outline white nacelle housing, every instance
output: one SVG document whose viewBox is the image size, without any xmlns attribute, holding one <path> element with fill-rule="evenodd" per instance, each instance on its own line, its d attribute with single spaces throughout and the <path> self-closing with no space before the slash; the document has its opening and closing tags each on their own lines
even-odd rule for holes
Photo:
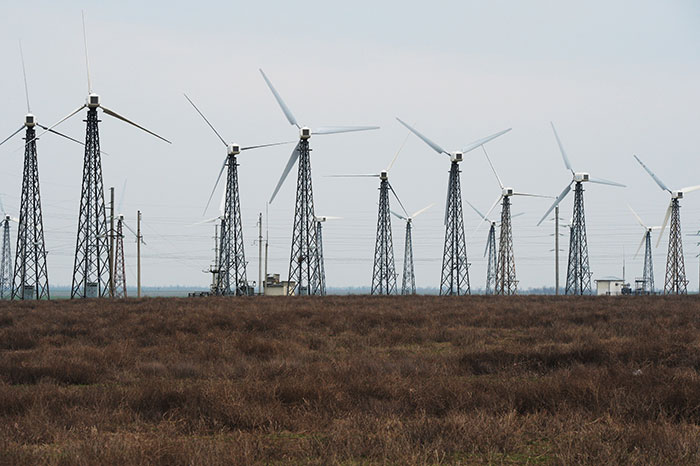
<svg viewBox="0 0 700 466">
<path fill-rule="evenodd" d="M 675 199 L 682 199 L 683 197 L 683 192 L 681 191 L 673 191 L 672 194 L 672 198 Z"/>
<path fill-rule="evenodd" d="M 31 128 L 35 126 L 36 124 L 36 119 L 34 115 L 30 113 L 25 116 L 25 126 L 29 128 Z"/>
<path fill-rule="evenodd" d="M 515 193 L 514 192 L 513 188 L 503 188 L 502 190 L 502 194 L 504 197 L 511 196 Z"/>
<path fill-rule="evenodd" d="M 463 153 L 461 152 L 455 152 L 451 154 L 451 161 L 454 162 L 462 162 L 463 160 Z"/>
<path fill-rule="evenodd" d="M 311 132 L 310 128 L 306 127 L 302 127 L 300 130 L 300 138 L 305 140 L 310 138 L 311 136 Z"/>
<path fill-rule="evenodd" d="M 387 180 L 388 178 L 388 172 L 386 170 L 382 170 L 380 173 L 380 179 L 383 180 Z"/>
<path fill-rule="evenodd" d="M 88 96 L 87 100 L 87 104 L 89 108 L 96 108 L 100 106 L 100 98 L 98 94 L 92 93 Z"/>
<path fill-rule="evenodd" d="M 228 147 L 228 155 L 236 155 L 240 154 L 240 146 L 237 144 L 229 144 Z"/>
<path fill-rule="evenodd" d="M 589 174 L 587 173 L 575 173 L 574 177 L 574 181 L 579 182 L 585 182 L 589 181 Z"/>
</svg>

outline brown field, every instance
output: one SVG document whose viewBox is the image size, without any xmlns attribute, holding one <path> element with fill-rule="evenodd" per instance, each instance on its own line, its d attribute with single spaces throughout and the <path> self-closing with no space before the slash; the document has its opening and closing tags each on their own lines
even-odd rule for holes
<svg viewBox="0 0 700 466">
<path fill-rule="evenodd" d="M 324 298 L 213 298 L 23 303 L 0 302 L 0 464 L 203 464 L 291 463 L 300 464 L 448 464 L 517 463 L 556 464 L 700 464 L 700 300 L 696 298 L 553 298 L 328 297 Z"/>
</svg>

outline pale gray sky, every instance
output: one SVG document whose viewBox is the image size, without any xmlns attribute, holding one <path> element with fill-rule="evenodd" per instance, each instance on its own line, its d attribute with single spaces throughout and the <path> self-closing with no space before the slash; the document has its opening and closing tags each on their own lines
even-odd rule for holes
<svg viewBox="0 0 700 466">
<path fill-rule="evenodd" d="M 408 5 L 404 2 L 199 2 L 183 7 L 171 2 L 5 2 L 0 20 L 0 49 L 4 65 L 0 80 L 0 139 L 19 128 L 26 110 L 17 40 L 23 39 L 33 112 L 44 125 L 52 123 L 84 102 L 86 87 L 80 11 L 86 9 L 93 86 L 105 105 L 174 141 L 172 147 L 107 116 L 101 127 L 101 146 L 112 155 L 103 159 L 105 186 L 120 186 L 129 179 L 123 208 L 132 227 L 137 208 L 144 214 L 144 285 L 207 284 L 210 278 L 202 272 L 212 259 L 212 227 L 188 226 L 198 221 L 226 151 L 181 95 L 187 91 L 223 136 L 245 145 L 297 138 L 257 71 L 262 66 L 298 119 L 311 126 L 381 124 L 380 131 L 313 138 L 312 162 L 317 213 L 345 217 L 325 226 L 324 245 L 328 286 L 370 285 L 378 193 L 376 180 L 340 180 L 323 177 L 334 173 L 369 172 L 385 168 L 407 133 L 393 118 L 398 115 L 450 150 L 509 126 L 513 131 L 486 146 L 504 182 L 521 190 L 557 195 L 569 179 L 548 123 L 553 120 L 575 168 L 627 184 L 628 189 L 587 185 L 586 211 L 593 278 L 621 273 L 622 251 L 632 256 L 643 232 L 625 206 L 629 202 L 648 223 L 660 224 L 669 199 L 631 158 L 636 153 L 671 187 L 700 184 L 698 109 L 700 102 L 700 3 L 689 1 L 553 2 L 471 1 Z M 442 213 L 449 162 L 412 136 L 391 173 L 392 183 L 410 212 L 434 201 L 438 205 L 415 222 L 414 249 L 418 286 L 439 286 L 443 236 Z M 38 143 L 50 281 L 55 285 L 70 284 L 82 171 L 82 148 L 50 136 Z M 249 152 L 240 157 L 241 194 L 249 278 L 257 278 L 257 213 L 263 211 L 289 155 L 292 146 Z M 553 285 L 552 226 L 535 226 L 548 201 L 515 198 L 512 211 L 526 213 L 514 220 L 516 267 L 522 288 Z M 269 211 L 271 271 L 287 275 L 295 183 L 291 175 Z M 462 165 L 462 196 L 486 210 L 500 192 L 481 152 L 474 151 Z M 0 147 L 0 191 L 8 208 L 17 210 L 21 183 L 21 139 Z M 484 227 L 468 242 L 472 287 L 485 286 Z M 682 203 L 684 234 L 700 230 L 700 193 L 692 193 Z M 685 236 L 686 265 L 693 290 L 698 286 L 697 239 Z M 397 271 L 401 271 L 404 225 L 393 222 Z M 63 131 L 82 140 L 85 128 L 79 116 L 61 126 Z M 663 282 L 666 239 L 655 252 L 656 281 Z M 642 258 L 627 258 L 628 278 L 641 274 Z M 128 280 L 133 284 L 135 246 L 127 244 Z M 479 219 L 464 203 L 468 239 Z M 571 216 L 571 198 L 562 203 L 562 217 Z"/>
</svg>

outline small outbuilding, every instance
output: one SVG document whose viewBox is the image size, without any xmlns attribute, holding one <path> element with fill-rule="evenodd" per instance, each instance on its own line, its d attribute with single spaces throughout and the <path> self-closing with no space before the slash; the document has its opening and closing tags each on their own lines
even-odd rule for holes
<svg viewBox="0 0 700 466">
<path fill-rule="evenodd" d="M 621 295 L 624 285 L 624 280 L 620 278 L 616 277 L 604 277 L 604 278 L 595 280 L 597 287 L 597 295 L 602 296 Z"/>
</svg>

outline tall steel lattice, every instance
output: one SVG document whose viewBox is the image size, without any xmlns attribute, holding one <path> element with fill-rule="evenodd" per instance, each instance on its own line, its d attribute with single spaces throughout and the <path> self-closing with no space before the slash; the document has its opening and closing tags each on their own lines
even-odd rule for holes
<svg viewBox="0 0 700 466">
<path fill-rule="evenodd" d="M 15 266 L 12 287 L 12 299 L 50 299 L 47 269 L 40 191 L 39 187 L 38 164 L 36 147 L 35 130 L 33 126 L 26 126 L 25 143 L 24 169 L 21 198 Z"/>
<path fill-rule="evenodd" d="M 115 239 L 115 250 L 114 275 L 114 298 L 127 298 L 127 292 L 125 268 L 124 251 L 123 216 L 118 217 Z"/>
<path fill-rule="evenodd" d="M 664 291 L 665 294 L 687 294 L 687 284 L 683 253 L 681 228 L 680 217 L 680 207 L 678 198 L 673 198 L 671 205 L 671 214 L 668 251 Z"/>
<path fill-rule="evenodd" d="M 326 282 L 323 251 L 322 226 L 322 221 L 317 219 L 316 224 L 316 234 L 317 250 L 320 285 L 320 295 L 326 295 Z"/>
<path fill-rule="evenodd" d="M 452 161 L 449 178 L 447 203 L 445 223 L 446 227 L 440 290 L 440 295 L 461 295 L 470 294 L 470 290 L 466 244 L 464 229 L 460 180 L 460 172 L 458 162 Z"/>
<path fill-rule="evenodd" d="M 319 271 L 313 197 L 311 173 L 309 140 L 302 138 L 297 147 L 299 154 L 299 161 L 296 196 L 294 228 L 293 230 L 289 272 L 289 282 L 293 281 L 295 285 L 288 288 L 288 294 L 309 295 L 321 295 L 321 281 Z"/>
<path fill-rule="evenodd" d="M 11 263 L 10 228 L 10 217 L 6 215 L 4 219 L 1 221 L 3 234 L 2 253 L 0 259 L 0 299 L 10 298 L 11 294 L 11 275 L 12 267 Z"/>
<path fill-rule="evenodd" d="M 84 298 L 105 297 L 109 295 L 110 289 L 111 271 L 109 267 L 109 256 L 108 233 L 105 207 L 102 174 L 97 108 L 92 106 L 87 112 L 85 149 L 82 188 L 71 295 L 71 298 Z"/>
<path fill-rule="evenodd" d="M 219 283 L 218 294 L 225 295 L 249 295 L 249 290 L 246 273 L 246 262 L 245 258 L 239 193 L 237 167 L 238 165 L 236 155 L 229 155 L 227 161 L 228 166 L 224 210 L 221 226 L 221 232 L 219 254 Z"/>
<path fill-rule="evenodd" d="M 567 295 L 581 295 L 592 293 L 586 231 L 583 193 L 584 191 L 582 182 L 575 182 L 575 188 L 574 207 L 572 223 L 570 230 L 570 237 L 566 292 Z"/>
<path fill-rule="evenodd" d="M 406 222 L 405 248 L 404 255 L 404 264 L 402 280 L 402 290 L 401 294 L 404 295 L 416 294 L 415 274 L 412 247 L 412 223 L 410 217 Z"/>
<path fill-rule="evenodd" d="M 654 283 L 654 277 L 652 256 L 652 252 L 651 231 L 647 230 L 645 237 L 645 254 L 643 276 L 643 288 L 645 292 L 654 293 L 655 286 Z"/>
<path fill-rule="evenodd" d="M 496 273 L 498 265 L 497 258 L 496 235 L 495 231 L 496 227 L 495 222 L 491 222 L 485 253 L 487 257 L 487 269 L 486 290 L 486 294 L 493 294 L 496 287 Z"/>
<path fill-rule="evenodd" d="M 505 295 L 511 295 L 516 294 L 517 288 L 517 284 L 515 268 L 515 260 L 513 250 L 513 243 L 511 221 L 510 196 L 504 196 L 502 201 L 501 224 L 498 258 L 498 264 L 496 270 L 496 283 L 495 290 L 496 294 Z"/>
<path fill-rule="evenodd" d="M 371 294 L 384 295 L 396 294 L 396 277 L 391 225 L 391 215 L 389 201 L 389 184 L 388 179 L 382 178 L 380 184 L 379 193 L 379 202 L 377 227 L 373 271 Z"/>
</svg>

